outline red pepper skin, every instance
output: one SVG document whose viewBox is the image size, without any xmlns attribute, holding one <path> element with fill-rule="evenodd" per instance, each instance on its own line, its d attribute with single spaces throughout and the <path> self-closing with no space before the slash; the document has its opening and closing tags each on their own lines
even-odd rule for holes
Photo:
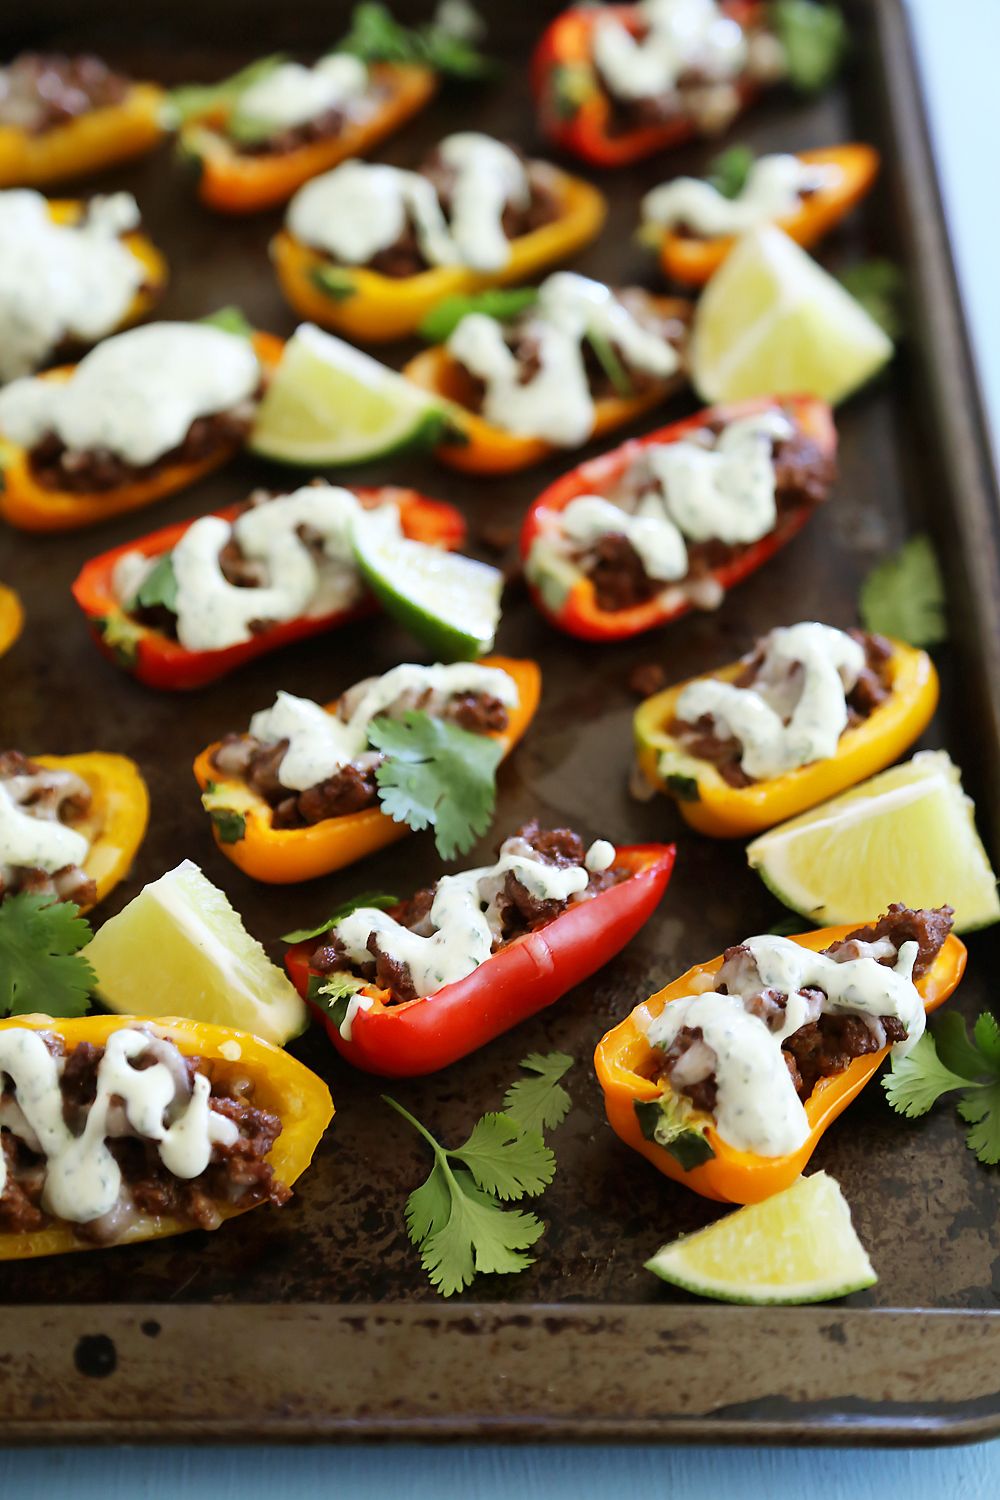
<svg viewBox="0 0 1000 1500">
<path fill-rule="evenodd" d="M 664 123 L 612 134 L 611 129 L 612 103 L 592 64 L 592 35 L 598 19 L 611 16 L 635 33 L 642 24 L 638 7 L 630 5 L 604 5 L 567 9 L 554 19 L 537 43 L 530 66 L 530 79 L 540 129 L 553 142 L 594 166 L 618 169 L 686 141 L 699 133 L 690 117 L 680 116 Z M 762 22 L 766 8 L 756 0 L 728 0 L 720 9 L 745 27 Z M 738 77 L 733 81 L 745 108 L 760 93 L 760 85 Z M 560 98 L 560 74 L 573 79 L 579 94 L 574 107 Z"/>
<path fill-rule="evenodd" d="M 158 630 L 130 621 L 115 598 L 111 581 L 115 564 L 124 553 L 137 550 L 150 558 L 170 551 L 197 517 L 159 530 L 97 556 L 86 563 L 71 588 L 75 598 L 86 616 L 92 638 L 104 655 L 149 687 L 169 691 L 200 688 L 260 655 L 375 612 L 377 605 L 369 596 L 350 609 L 316 617 L 303 616 L 277 625 L 233 646 L 218 650 L 190 651 Z M 396 500 L 405 536 L 452 550 L 462 545 L 467 530 L 461 514 L 449 504 L 424 497 L 415 491 L 386 486 L 378 488 L 354 488 L 360 499 L 378 495 Z M 231 506 L 214 513 L 231 521 L 240 513 L 241 506 Z"/>
<path fill-rule="evenodd" d="M 635 871 L 631 878 L 570 909 L 544 927 L 519 939 L 487 960 L 469 976 L 426 997 L 388 1007 L 382 1003 L 384 991 L 366 990 L 376 998 L 371 1010 L 359 1012 L 352 1022 L 352 1041 L 346 1041 L 326 1013 L 313 1006 L 338 1052 L 356 1067 L 379 1076 L 395 1078 L 423 1076 L 450 1065 L 551 1004 L 614 957 L 646 922 L 662 898 L 673 868 L 676 847 L 652 844 L 618 847 L 615 861 Z M 291 947 L 284 957 L 290 977 L 302 996 L 308 999 L 309 956 L 314 940 Z"/>
<path fill-rule="evenodd" d="M 828 456 L 836 453 L 837 437 L 830 406 L 814 397 L 761 397 L 705 409 L 691 417 L 628 442 L 569 471 L 542 492 L 526 514 L 520 537 L 520 555 L 527 566 L 532 543 L 557 527 L 557 514 L 579 495 L 605 493 L 649 446 L 682 439 L 716 418 L 727 422 L 780 403 Z M 551 608 L 526 565 L 526 581 L 534 602 L 544 616 L 560 629 L 581 639 L 603 642 L 627 639 L 687 614 L 693 606 L 686 596 L 664 604 L 662 594 L 625 609 L 609 612 L 598 607 L 592 581 L 581 574 L 558 610 Z M 808 502 L 784 513 L 773 530 L 710 572 L 725 592 L 751 574 L 798 533 L 816 506 Z"/>
</svg>

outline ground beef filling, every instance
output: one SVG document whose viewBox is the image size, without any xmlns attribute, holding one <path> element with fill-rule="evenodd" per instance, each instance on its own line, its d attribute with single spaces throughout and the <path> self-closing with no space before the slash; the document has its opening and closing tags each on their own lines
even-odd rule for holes
<svg viewBox="0 0 1000 1500">
<path fill-rule="evenodd" d="M 879 1016 L 886 1041 L 882 1044 L 864 1018 L 858 1015 L 825 1012 L 781 1042 L 783 1056 L 799 1098 L 807 1101 L 819 1079 L 843 1072 L 853 1060 L 904 1040 L 908 1032 L 898 1017 Z M 876 961 L 893 968 L 902 943 L 916 940 L 919 949 L 912 972 L 915 980 L 929 971 L 953 925 L 953 909 L 913 910 L 895 903 L 874 925 L 858 929 L 822 951 L 829 956 L 841 955 L 843 961 L 866 955 L 856 944 L 882 944 L 884 950 Z M 663 1055 L 655 1077 L 689 1099 L 697 1109 L 712 1113 L 718 1098 L 713 1053 L 705 1047 L 702 1029 L 684 1027 Z M 788 996 L 768 989 L 745 1000 L 746 1009 L 774 1029 L 781 1027 Z M 753 961 L 751 951 L 742 944 L 725 950 L 724 964 Z M 705 1075 L 690 1082 L 677 1067 L 687 1057 L 687 1071 Z M 702 1067 L 691 1067 L 693 1048 L 703 1049 Z M 805 990 L 819 1005 L 827 998 L 821 990 Z"/>
<path fill-rule="evenodd" d="M 272 1167 L 265 1159 L 282 1130 L 280 1118 L 253 1105 L 253 1083 L 247 1079 L 227 1079 L 212 1082 L 211 1107 L 237 1125 L 240 1134 L 231 1146 L 214 1145 L 208 1170 L 193 1180 L 179 1179 L 164 1166 L 154 1141 L 132 1135 L 110 1138 L 106 1145 L 121 1169 L 123 1186 L 138 1213 L 155 1217 L 177 1217 L 203 1229 L 216 1229 L 221 1221 L 219 1205 L 245 1209 L 268 1200 L 280 1206 L 288 1200 L 292 1191 L 274 1179 Z M 0 1133 L 0 1142 L 7 1168 L 7 1180 L 0 1197 L 0 1233 L 24 1233 L 46 1228 L 54 1221 L 41 1207 L 46 1161 L 5 1128 Z M 61 1080 L 64 1120 L 76 1136 L 82 1133 L 96 1091 L 96 1074 L 105 1049 L 81 1042 L 68 1056 L 59 1037 L 46 1037 L 50 1050 L 66 1058 Z M 110 1243 L 102 1227 L 86 1224 L 72 1225 L 77 1238 L 94 1243 Z M 200 1071 L 211 1076 L 211 1064 L 195 1057 L 185 1059 L 190 1080 Z M 12 1080 L 0 1070 L 0 1100 L 12 1094 Z"/>
<path fill-rule="evenodd" d="M 280 767 L 289 744 L 287 740 L 265 745 L 250 735 L 228 733 L 213 756 L 213 765 L 224 775 L 240 777 L 272 807 L 272 827 L 276 829 L 301 828 L 378 805 L 376 769 L 383 757 L 378 751 L 367 752 L 352 763 L 338 768 L 328 779 L 299 793 L 284 786 L 279 779 Z M 508 714 L 500 700 L 486 693 L 454 693 L 434 715 L 476 734 L 504 731 L 508 726 Z M 407 696 L 406 710 L 429 710 L 431 694 L 429 690 L 412 700 Z"/>
<path fill-rule="evenodd" d="M 493 952 L 498 952 L 518 938 L 551 922 L 573 905 L 627 880 L 633 872 L 627 868 L 613 865 L 604 871 L 591 873 L 586 890 L 564 901 L 538 899 L 519 881 L 514 871 L 507 871 L 499 906 L 502 934 L 494 941 Z M 329 934 L 320 939 L 309 960 L 311 968 L 321 973 L 351 972 L 389 993 L 385 1003 L 396 1004 L 416 997 L 408 966 L 380 950 L 375 932 L 367 940 L 372 962 L 353 966 L 338 938 Z M 523 826 L 513 838 L 527 843 L 541 862 L 560 868 L 583 864 L 586 850 L 582 839 L 569 828 L 541 831 L 535 819 Z M 411 899 L 389 909 L 389 914 L 401 925 L 422 936 L 430 936 L 435 929 L 429 920 L 436 887 L 419 890 Z"/>
<path fill-rule="evenodd" d="M 0 753 L 0 783 L 22 811 L 40 818 L 71 823 L 86 816 L 92 804 L 92 791 L 84 780 L 72 773 L 48 769 L 14 750 Z M 79 866 L 69 864 L 51 873 L 39 868 L 4 864 L 0 854 L 0 903 L 9 896 L 23 892 L 47 894 L 60 901 L 73 901 L 82 906 L 89 906 L 97 900 L 96 883 Z"/>
<path fill-rule="evenodd" d="M 705 714 L 694 724 L 674 718 L 669 722 L 668 731 L 692 755 L 713 764 L 727 784 L 738 789 L 753 785 L 756 780 L 744 771 L 741 764 L 743 745 L 735 736 L 723 738 L 717 734 L 714 716 Z M 884 637 L 851 628 L 847 633 L 865 648 L 866 663 L 851 693 L 847 695 L 848 729 L 853 728 L 865 721 L 873 711 L 888 699 L 892 690 L 891 656 L 893 647 Z M 747 659 L 745 668 L 734 681 L 739 688 L 752 688 L 763 662 L 765 646 L 759 643 Z"/>
<path fill-rule="evenodd" d="M 130 87 L 129 79 L 113 71 L 98 57 L 86 54 L 70 57 L 59 54 L 25 53 L 0 70 L 0 127 L 12 127 L 33 135 L 39 135 L 96 109 L 120 105 L 125 99 Z"/>
</svg>

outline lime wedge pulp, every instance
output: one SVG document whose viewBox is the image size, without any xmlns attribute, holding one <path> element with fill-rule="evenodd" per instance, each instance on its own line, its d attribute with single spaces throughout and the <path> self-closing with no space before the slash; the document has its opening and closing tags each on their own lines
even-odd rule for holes
<svg viewBox="0 0 1000 1500">
<path fill-rule="evenodd" d="M 84 951 L 97 975 L 97 994 L 114 1013 L 150 1017 L 170 1016 L 242 1029 L 279 1046 L 305 1029 L 308 1011 L 289 980 L 268 958 L 262 947 L 249 935 L 229 902 L 189 859 L 146 887 L 120 913 L 106 921 Z"/>
<path fill-rule="evenodd" d="M 918 753 L 911 761 L 887 770 L 834 799 L 764 833 L 747 847 L 748 862 L 783 903 L 821 925 L 872 921 L 894 901 L 915 908 L 930 908 L 947 904 L 955 909 L 955 930 L 962 933 L 1000 920 L 996 878 L 975 828 L 973 803 L 962 791 L 959 771 L 944 751 Z"/>
<path fill-rule="evenodd" d="M 491 650 L 500 613 L 503 572 L 484 563 L 401 537 L 391 518 L 376 510 L 364 513 L 354 524 L 355 556 L 364 579 L 383 607 L 443 660 L 471 660 Z"/>
<path fill-rule="evenodd" d="M 768 224 L 744 236 L 709 281 L 696 309 L 691 346 L 692 380 L 700 396 L 709 403 L 733 401 L 764 394 L 783 393 L 811 394 L 836 404 L 874 375 L 891 358 L 894 344 L 854 298 L 781 230 Z"/>
<path fill-rule="evenodd" d="M 730 1302 L 765 1304 L 820 1302 L 835 1298 L 874 1284 L 878 1278 L 852 1224 L 850 1210 L 836 1181 L 820 1170 L 762 1202 L 743 1207 L 710 1226 L 663 1247 L 645 1266 L 670 1283 L 702 1296 Z"/>
<path fill-rule="evenodd" d="M 371 461 L 413 447 L 429 447 L 440 438 L 446 421 L 441 404 L 397 373 L 360 350 L 310 324 L 302 324 L 288 342 L 258 410 L 248 446 L 264 457 L 295 465 L 327 467 Z"/>
</svg>

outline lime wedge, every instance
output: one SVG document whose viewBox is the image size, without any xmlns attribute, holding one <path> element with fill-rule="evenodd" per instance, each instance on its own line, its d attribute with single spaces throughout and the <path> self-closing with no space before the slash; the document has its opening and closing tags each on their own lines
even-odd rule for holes
<svg viewBox="0 0 1000 1500">
<path fill-rule="evenodd" d="M 439 439 L 447 422 L 440 404 L 396 372 L 356 348 L 310 324 L 302 324 L 288 342 L 256 416 L 248 445 L 260 455 L 285 463 L 313 467 L 327 467 L 371 461 L 413 447 L 430 447 Z"/>
<path fill-rule="evenodd" d="M 367 512 L 354 523 L 354 552 L 362 575 L 386 611 L 444 660 L 472 660 L 491 649 L 499 619 L 503 572 L 473 559 L 401 537 L 393 515 L 377 510 Z"/>
<path fill-rule="evenodd" d="M 769 224 L 747 234 L 712 276 L 696 308 L 691 345 L 692 380 L 700 396 L 709 403 L 732 401 L 768 393 L 808 393 L 838 403 L 877 372 L 893 354 L 893 342 L 855 299 L 781 230 Z"/>
<path fill-rule="evenodd" d="M 874 1284 L 878 1278 L 852 1225 L 850 1209 L 836 1181 L 819 1170 L 763 1202 L 745 1206 L 714 1224 L 662 1248 L 645 1266 L 670 1283 L 702 1296 L 730 1302 L 764 1304 L 817 1302 L 839 1297 Z"/>
<path fill-rule="evenodd" d="M 747 858 L 779 900 L 822 926 L 874 920 L 893 901 L 915 908 L 951 905 L 955 910 L 955 929 L 963 933 L 1000 920 L 995 876 L 975 828 L 973 803 L 962 791 L 959 771 L 944 751 L 919 753 L 908 763 L 889 769 L 836 798 L 764 833 L 748 846 Z"/>
<path fill-rule="evenodd" d="M 97 975 L 97 995 L 115 1013 L 149 1017 L 171 1016 L 242 1029 L 280 1046 L 308 1025 L 308 1010 L 288 979 L 268 958 L 262 947 L 247 933 L 240 918 L 226 898 L 189 859 L 147 886 L 117 915 L 107 920 L 84 950 Z"/>
</svg>

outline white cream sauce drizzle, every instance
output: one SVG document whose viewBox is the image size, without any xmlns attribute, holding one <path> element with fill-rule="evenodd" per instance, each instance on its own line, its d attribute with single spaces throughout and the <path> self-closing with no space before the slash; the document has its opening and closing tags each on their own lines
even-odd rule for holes
<svg viewBox="0 0 1000 1500">
<path fill-rule="evenodd" d="M 427 690 L 449 697 L 457 693 L 479 692 L 494 696 L 510 709 L 519 703 L 518 685 L 504 670 L 473 663 L 462 662 L 427 666 L 403 663 L 380 677 L 372 679 L 347 720 L 326 712 L 318 703 L 279 691 L 274 708 L 257 712 L 251 719 L 249 733 L 264 743 L 276 743 L 287 738 L 290 743 L 277 772 L 281 785 L 300 792 L 321 782 L 367 750 L 370 721 L 405 694 L 417 698 Z"/>
<path fill-rule="evenodd" d="M 147 274 L 144 266 L 119 237 L 138 226 L 140 216 L 133 196 L 123 192 L 92 199 L 81 224 L 58 224 L 51 217 L 45 197 L 31 189 L 0 191 L 0 382 L 28 375 L 67 339 L 90 343 L 107 335 L 122 322 Z"/>
<path fill-rule="evenodd" d="M 164 1165 L 178 1177 L 188 1181 L 203 1172 L 209 1164 L 213 1143 L 231 1145 L 239 1135 L 237 1125 L 209 1107 L 211 1082 L 203 1074 L 196 1075 L 190 1095 L 178 1085 L 184 1067 L 177 1047 L 141 1027 L 124 1027 L 111 1033 L 97 1071 L 97 1091 L 82 1134 L 75 1138 L 63 1119 L 60 1060 L 52 1056 L 39 1033 L 24 1027 L 0 1027 L 0 1071 L 13 1079 L 15 1100 L 31 1133 L 22 1137 L 31 1150 L 40 1147 L 46 1158 L 46 1180 L 41 1201 L 45 1211 L 67 1222 L 87 1223 L 113 1211 L 123 1190 L 121 1171 L 106 1145 L 108 1134 L 136 1133 L 156 1142 Z M 130 1063 L 152 1048 L 163 1058 L 166 1047 L 177 1056 L 138 1071 Z M 117 1101 L 121 1101 L 129 1130 L 111 1120 Z M 6 1166 L 0 1152 L 0 1192 L 6 1180 Z M 12 1112 L 3 1121 L 14 1128 Z"/>
<path fill-rule="evenodd" d="M 362 99 L 368 88 L 368 71 L 363 61 L 347 53 L 334 53 L 322 58 L 311 68 L 292 62 L 282 64 L 238 95 L 236 110 L 240 117 L 273 127 L 274 133 L 308 123 L 329 110 L 348 107 Z"/>
<path fill-rule="evenodd" d="M 746 977 L 735 992 L 723 995 L 713 990 L 678 998 L 665 1005 L 660 1017 L 652 1018 L 644 1004 L 633 1011 L 633 1019 L 653 1047 L 668 1049 L 683 1027 L 702 1029 L 704 1045 L 714 1054 L 718 1094 L 714 1113 L 720 1137 L 736 1149 L 776 1158 L 797 1151 L 809 1134 L 808 1120 L 782 1056 L 780 1042 L 816 1015 L 816 1009 L 802 989 L 822 989 L 828 996 L 821 1009 L 857 1013 L 885 1044 L 879 1016 L 896 1016 L 907 1027 L 907 1038 L 893 1048 L 893 1056 L 904 1056 L 916 1045 L 925 1027 L 924 1005 L 910 977 L 919 946 L 914 942 L 902 943 L 894 969 L 879 964 L 873 956 L 841 961 L 807 949 L 787 938 L 765 935 L 746 940 L 757 966 L 746 965 Z M 789 996 L 783 1027 L 772 1032 L 763 1020 L 744 1009 L 744 1001 L 768 988 Z"/>
<path fill-rule="evenodd" d="M 473 313 L 463 318 L 446 343 L 451 354 L 487 385 L 482 412 L 487 421 L 517 435 L 539 437 L 559 446 L 575 446 L 585 441 L 594 428 L 595 410 L 587 379 L 581 344 L 589 333 L 618 347 L 629 364 L 663 380 L 679 369 L 680 356 L 669 342 L 641 326 L 606 285 L 570 272 L 558 272 L 543 281 L 526 331 L 537 340 L 540 370 L 528 383 L 520 384 L 518 362 L 506 343 L 501 323 L 483 314 Z"/>
<path fill-rule="evenodd" d="M 681 721 L 693 723 L 706 714 L 713 716 L 720 737 L 736 736 L 744 746 L 740 764 L 747 775 L 763 780 L 835 754 L 848 719 L 846 698 L 865 665 L 865 649 L 845 633 L 813 621 L 774 630 L 766 638 L 766 655 L 756 682 L 747 689 L 709 678 L 689 682 L 677 699 L 675 713 Z"/>
<path fill-rule="evenodd" d="M 83 834 L 52 817 L 33 815 L 27 808 L 21 808 L 0 780 L 0 866 L 11 865 L 43 870 L 52 873 L 68 865 L 82 866 L 90 849 L 90 842 Z"/>
<path fill-rule="evenodd" d="M 761 224 L 788 218 L 801 207 L 801 193 L 827 187 L 841 172 L 835 165 L 808 164 L 791 154 L 775 154 L 758 157 L 750 168 L 745 185 L 735 198 L 727 198 L 708 181 L 689 177 L 679 177 L 652 190 L 641 200 L 642 221 L 669 229 L 682 224 L 704 237 L 741 234 Z"/>
<path fill-rule="evenodd" d="M 645 39 L 638 43 L 630 31 L 612 16 L 601 18 L 593 33 L 593 59 L 610 92 L 624 100 L 657 97 L 674 91 L 682 74 L 693 69 L 712 81 L 731 79 L 745 67 L 748 53 L 747 40 L 738 22 L 722 14 L 716 0 L 643 0 L 636 8 L 650 29 Z"/>
<path fill-rule="evenodd" d="M 194 419 L 232 409 L 253 395 L 259 381 L 259 365 L 250 341 L 210 325 L 178 322 L 147 324 L 108 338 L 83 358 L 65 382 L 33 376 L 19 379 L 0 390 L 0 431 L 15 444 L 30 449 L 48 432 L 54 432 L 71 451 L 105 449 L 138 466 L 148 465 L 183 441 Z"/>
</svg>

